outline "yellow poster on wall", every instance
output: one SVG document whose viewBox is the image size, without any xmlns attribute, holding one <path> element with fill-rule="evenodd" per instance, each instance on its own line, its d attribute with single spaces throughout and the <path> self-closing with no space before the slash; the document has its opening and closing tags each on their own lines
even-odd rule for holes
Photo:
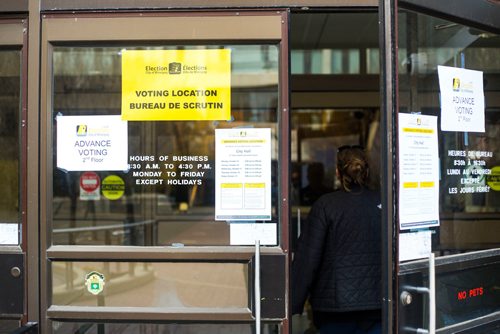
<svg viewBox="0 0 500 334">
<path fill-rule="evenodd" d="M 130 121 L 165 120 L 230 120 L 231 88 L 230 82 L 231 76 L 231 62 L 230 49 L 211 49 L 209 50 L 123 50 L 122 55 L 122 119 Z"/>
</svg>

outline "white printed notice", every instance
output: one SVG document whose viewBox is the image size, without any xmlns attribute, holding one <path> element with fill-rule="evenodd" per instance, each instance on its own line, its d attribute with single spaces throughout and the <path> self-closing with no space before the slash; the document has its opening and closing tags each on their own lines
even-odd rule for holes
<svg viewBox="0 0 500 334">
<path fill-rule="evenodd" d="M 483 78 L 483 72 L 452 67 L 438 66 L 438 71 L 441 100 L 441 131 L 485 132 L 485 120 Z"/>
<path fill-rule="evenodd" d="M 16 223 L 0 223 L 0 245 L 18 245 L 19 243 L 19 225 Z"/>
<path fill-rule="evenodd" d="M 399 174 L 400 178 L 399 187 L 399 218 L 401 230 L 438 226 L 439 222 L 439 168 L 438 151 L 437 116 L 430 116 L 400 113 L 399 118 Z"/>
<path fill-rule="evenodd" d="M 255 241 L 259 239 L 261 245 L 277 245 L 277 223 L 243 223 L 230 223 L 230 245 L 255 245 Z"/>
<path fill-rule="evenodd" d="M 59 116 L 56 118 L 57 122 L 57 167 L 67 171 L 124 171 L 128 169 L 128 138 L 127 121 L 122 121 L 120 115 L 107 115 L 103 116 Z"/>
<path fill-rule="evenodd" d="M 223 220 L 228 221 L 271 220 L 271 129 L 267 128 L 238 128 L 236 129 L 216 129 L 215 134 L 216 148 L 216 201 L 215 220 Z"/>
<path fill-rule="evenodd" d="M 428 230 L 423 231 L 400 233 L 399 236 L 399 260 L 400 262 L 417 259 L 426 258 L 430 255 L 432 246 L 431 241 L 432 235 L 432 231 Z"/>
</svg>

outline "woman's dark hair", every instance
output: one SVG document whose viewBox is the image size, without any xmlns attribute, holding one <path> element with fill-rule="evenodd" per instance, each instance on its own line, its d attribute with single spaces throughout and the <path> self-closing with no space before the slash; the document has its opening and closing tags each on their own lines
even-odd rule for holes
<svg viewBox="0 0 500 334">
<path fill-rule="evenodd" d="M 337 156 L 337 168 L 341 185 L 345 191 L 351 191 L 353 185 L 358 185 L 362 187 L 366 187 L 368 182 L 369 168 L 366 155 L 364 149 L 359 146 L 343 146 L 338 149 Z"/>
</svg>

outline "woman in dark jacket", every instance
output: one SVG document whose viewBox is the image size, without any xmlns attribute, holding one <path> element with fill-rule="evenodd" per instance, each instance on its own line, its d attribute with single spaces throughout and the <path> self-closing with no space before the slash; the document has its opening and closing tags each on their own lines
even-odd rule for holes
<svg viewBox="0 0 500 334">
<path fill-rule="evenodd" d="M 313 313 L 313 320 L 320 333 L 381 333 L 381 205 L 379 192 L 367 188 L 369 170 L 365 152 L 361 147 L 340 147 L 337 153 L 337 175 L 342 186 L 341 190 L 324 195 L 317 200 L 311 209 L 294 257 L 292 268 L 292 314 L 301 314 L 306 300 L 308 296 Z"/>
</svg>

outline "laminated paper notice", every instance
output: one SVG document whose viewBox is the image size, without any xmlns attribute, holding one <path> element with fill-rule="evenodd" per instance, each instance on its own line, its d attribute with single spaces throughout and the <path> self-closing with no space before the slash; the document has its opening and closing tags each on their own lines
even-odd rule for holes
<svg viewBox="0 0 500 334">
<path fill-rule="evenodd" d="M 244 129 L 217 129 L 215 138 L 216 142 L 216 205 L 215 220 L 233 221 L 235 220 L 242 221 L 271 220 L 271 132 L 270 128 L 256 129 L 242 128 Z"/>
<path fill-rule="evenodd" d="M 399 175 L 400 179 L 399 194 L 399 218 L 401 230 L 439 226 L 439 170 L 437 124 L 437 117 L 431 116 L 399 113 Z"/>
</svg>

